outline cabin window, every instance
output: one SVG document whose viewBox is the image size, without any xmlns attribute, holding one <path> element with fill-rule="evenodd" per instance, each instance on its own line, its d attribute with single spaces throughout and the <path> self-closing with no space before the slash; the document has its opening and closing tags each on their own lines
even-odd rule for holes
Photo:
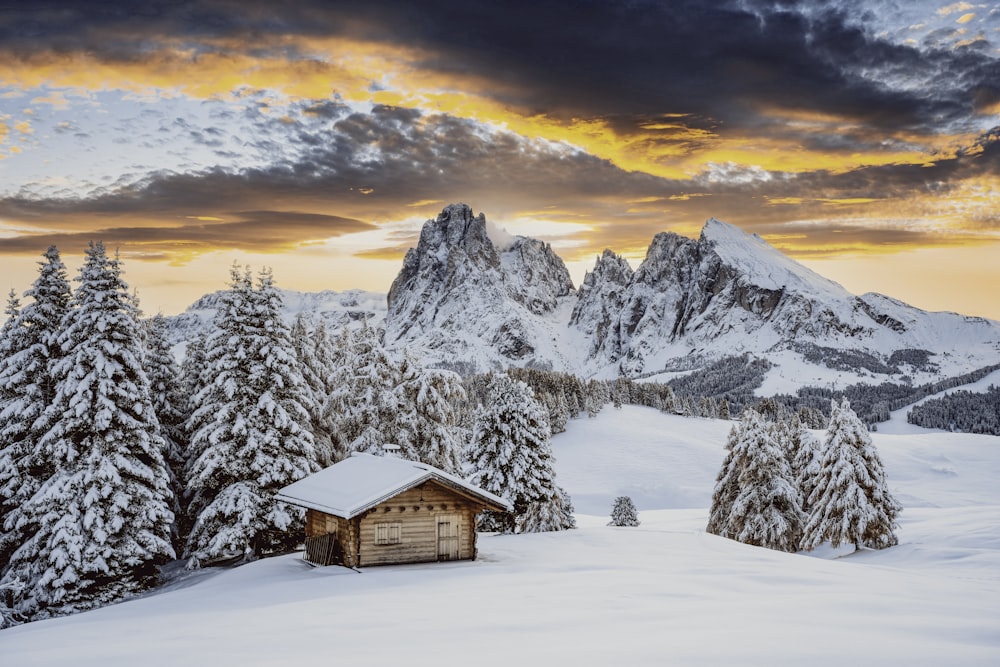
<svg viewBox="0 0 1000 667">
<path fill-rule="evenodd" d="M 375 524 L 375 541 L 376 545 L 391 545 L 401 543 L 401 522 L 381 522 Z"/>
</svg>

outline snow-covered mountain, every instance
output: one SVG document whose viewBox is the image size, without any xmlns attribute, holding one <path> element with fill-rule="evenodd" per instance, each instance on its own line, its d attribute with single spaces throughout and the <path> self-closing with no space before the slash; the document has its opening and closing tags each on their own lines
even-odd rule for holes
<svg viewBox="0 0 1000 667">
<path fill-rule="evenodd" d="M 278 290 L 282 294 L 284 319 L 290 324 L 299 313 L 307 313 L 317 322 L 323 322 L 331 332 L 349 324 L 366 319 L 373 326 L 383 326 L 386 311 L 384 294 L 360 290 L 308 292 Z M 201 297 L 184 312 L 176 316 L 166 318 L 168 339 L 176 346 L 182 346 L 210 329 L 223 292 L 214 292 Z"/>
<path fill-rule="evenodd" d="M 447 206 L 436 219 L 425 222 L 417 247 L 408 250 L 403 265 L 388 294 L 385 343 L 392 348 L 408 347 L 434 362 L 462 370 L 484 370 L 512 365 L 563 369 L 571 364 L 558 343 L 564 326 L 561 311 L 567 310 L 574 287 L 564 264 L 547 243 L 520 236 L 513 237 L 489 225 L 481 212 L 477 217 L 465 203 Z"/>
<path fill-rule="evenodd" d="M 585 376 L 652 376 L 697 368 L 712 360 L 745 352 L 765 356 L 780 367 L 766 383 L 770 391 L 789 391 L 803 384 L 899 381 L 927 382 L 1000 362 L 1000 322 L 944 312 L 926 312 L 886 296 L 871 293 L 858 296 L 789 258 L 758 236 L 713 218 L 707 221 L 697 241 L 668 232 L 656 234 L 642 263 L 634 271 L 625 259 L 606 249 L 576 290 L 564 264 L 548 244 L 526 237 L 509 235 L 464 204 L 452 204 L 424 225 L 417 246 L 410 249 L 387 296 L 363 291 L 306 293 L 284 292 L 287 317 L 306 310 L 323 319 L 333 329 L 366 316 L 376 326 L 384 324 L 386 346 L 394 350 L 410 349 L 429 363 L 469 372 L 525 366 L 566 371 Z M 173 340 L 180 342 L 210 325 L 218 294 L 204 297 L 170 323 Z"/>
<path fill-rule="evenodd" d="M 588 375 L 648 375 L 742 352 L 789 356 L 813 365 L 832 367 L 858 380 L 867 375 L 926 377 L 964 372 L 1000 360 L 1000 323 L 949 313 L 929 313 L 876 293 L 857 296 L 784 255 L 758 236 L 711 218 L 696 241 L 671 233 L 656 234 L 641 265 L 633 271 L 626 260 L 606 249 L 575 291 L 562 262 L 548 246 L 533 239 L 505 236 L 464 204 L 456 204 L 425 224 L 417 247 L 410 250 L 389 294 L 386 324 L 388 346 L 415 348 L 430 361 L 476 371 L 513 365 L 552 368 Z"/>
<path fill-rule="evenodd" d="M 877 293 L 857 296 L 784 255 L 757 235 L 751 235 L 719 220 L 709 219 L 696 242 L 669 232 L 655 235 L 645 259 L 629 279 L 621 267 L 625 262 L 607 252 L 598 259 L 594 271 L 586 276 L 570 325 L 591 338 L 589 362 L 594 365 L 617 364 L 626 376 L 654 372 L 670 366 L 671 361 L 691 354 L 711 358 L 724 353 L 792 351 L 818 361 L 835 356 L 841 364 L 846 351 L 857 352 L 885 363 L 893 354 L 908 350 L 926 350 L 923 366 L 959 370 L 1000 360 L 1000 326 L 996 322 L 949 313 L 929 313 Z M 874 365 L 870 358 L 861 367 Z"/>
</svg>

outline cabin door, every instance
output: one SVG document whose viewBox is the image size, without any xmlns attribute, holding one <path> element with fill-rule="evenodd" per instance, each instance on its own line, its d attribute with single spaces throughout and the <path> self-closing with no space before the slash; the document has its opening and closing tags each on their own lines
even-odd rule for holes
<svg viewBox="0 0 1000 667">
<path fill-rule="evenodd" d="M 437 519 L 438 561 L 455 560 L 459 558 L 459 515 L 441 515 Z"/>
</svg>

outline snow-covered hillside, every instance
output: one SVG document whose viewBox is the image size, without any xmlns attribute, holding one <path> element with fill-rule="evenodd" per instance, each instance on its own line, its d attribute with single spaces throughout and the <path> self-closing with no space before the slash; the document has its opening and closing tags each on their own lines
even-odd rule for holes
<svg viewBox="0 0 1000 667">
<path fill-rule="evenodd" d="M 282 298 L 284 319 L 290 324 L 299 313 L 309 314 L 316 322 L 323 322 L 329 330 L 333 331 L 365 319 L 373 326 L 383 326 L 386 311 L 385 294 L 361 290 L 306 292 L 279 290 Z M 166 318 L 168 339 L 175 345 L 183 345 L 209 330 L 212 326 L 222 293 L 216 292 L 201 297 L 184 312 L 179 315 Z"/>
<path fill-rule="evenodd" d="M 744 545 L 704 533 L 708 501 L 730 423 L 665 415 L 650 409 L 626 406 L 618 410 L 608 407 L 595 419 L 576 419 L 553 442 L 559 481 L 576 500 L 580 528 L 570 532 L 480 537 L 478 561 L 369 568 L 360 573 L 338 567 L 312 568 L 295 555 L 272 558 L 227 571 L 204 571 L 178 579 L 168 590 L 100 610 L 0 631 L 0 656 L 4 665 L 264 665 L 332 662 L 356 665 L 563 664 L 592 665 L 886 665 L 1000 665 L 1000 492 L 995 482 L 1000 466 L 1000 450 L 994 437 L 934 433 L 898 435 L 874 434 L 895 495 L 903 502 L 898 546 L 874 553 L 792 555 Z M 615 495 L 631 494 L 639 509 L 639 528 L 612 528 L 605 525 Z"/>
</svg>

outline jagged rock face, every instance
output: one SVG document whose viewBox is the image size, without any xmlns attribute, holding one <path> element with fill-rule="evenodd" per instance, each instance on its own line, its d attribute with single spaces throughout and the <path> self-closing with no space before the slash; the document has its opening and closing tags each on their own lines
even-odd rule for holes
<svg viewBox="0 0 1000 667">
<path fill-rule="evenodd" d="M 665 360 L 664 348 L 671 348 L 670 355 L 683 354 L 683 349 L 706 350 L 725 340 L 730 351 L 794 345 L 799 339 L 831 341 L 844 338 L 869 339 L 885 328 L 898 333 L 906 330 L 902 323 L 791 260 L 754 235 L 748 235 L 718 220 L 709 220 L 697 242 L 670 232 L 655 235 L 642 264 L 630 275 L 611 269 L 614 255 L 607 251 L 584 281 L 570 324 L 588 335 L 592 359 L 618 363 L 623 373 L 636 376 Z"/>
<path fill-rule="evenodd" d="M 586 273 L 578 293 L 578 300 L 571 314 L 570 326 L 591 333 L 589 355 L 593 358 L 605 358 L 611 361 L 618 361 L 621 352 L 623 338 L 620 324 L 628 289 L 634 273 L 627 261 L 606 248 L 598 258 L 592 271 Z"/>
<path fill-rule="evenodd" d="M 538 240 L 525 237 L 516 237 L 515 241 L 501 256 L 507 279 L 512 291 L 512 296 L 534 313 L 540 315 L 551 312 L 556 308 L 559 298 L 569 295 L 574 289 L 569 273 L 561 259 L 553 252 L 550 245 Z"/>
<path fill-rule="evenodd" d="M 470 207 L 460 204 L 446 207 L 436 220 L 429 221 L 423 226 L 417 248 L 409 249 L 404 259 L 403 266 L 388 293 L 387 341 L 395 341 L 407 336 L 410 331 L 423 332 L 435 326 L 447 326 L 450 322 L 439 317 L 441 304 L 454 297 L 464 300 L 472 293 L 478 293 L 488 300 L 500 299 L 503 295 L 503 281 L 499 255 L 487 235 L 485 215 L 474 216 Z M 454 315 L 452 307 L 447 314 Z"/>
<path fill-rule="evenodd" d="M 465 203 L 447 206 L 436 219 L 425 222 L 417 248 L 408 250 L 402 269 L 389 291 L 386 325 L 386 344 L 391 347 L 411 346 L 422 350 L 431 360 L 446 365 L 461 359 L 463 370 L 505 367 L 509 364 L 551 366 L 553 353 L 550 336 L 540 330 L 546 327 L 539 319 L 552 312 L 562 298 L 573 293 L 573 285 L 566 267 L 549 245 L 533 239 L 513 236 L 507 247 L 499 248 L 491 241 L 485 215 L 476 216 Z M 537 345 L 543 339 L 547 345 L 543 355 Z"/>
</svg>

